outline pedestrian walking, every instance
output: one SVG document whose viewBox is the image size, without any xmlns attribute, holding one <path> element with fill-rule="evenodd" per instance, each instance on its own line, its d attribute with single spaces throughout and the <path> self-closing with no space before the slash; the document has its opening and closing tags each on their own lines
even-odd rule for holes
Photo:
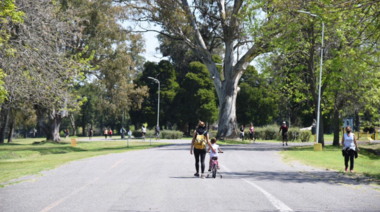
<svg viewBox="0 0 380 212">
<path fill-rule="evenodd" d="M 145 142 L 146 129 L 144 125 L 142 125 L 142 130 L 141 128 L 142 134 L 142 138 Z"/>
<path fill-rule="evenodd" d="M 112 137 L 113 133 L 111 128 L 109 128 L 108 134 L 111 139 L 112 139 Z"/>
<path fill-rule="evenodd" d="M 243 142 L 244 140 L 244 127 L 242 124 L 239 130 L 240 130 L 240 137 L 242 140 Z"/>
<path fill-rule="evenodd" d="M 125 138 L 125 134 L 126 130 L 122 127 L 120 130 L 121 135 L 121 139 L 124 139 Z"/>
<path fill-rule="evenodd" d="M 282 131 L 283 145 L 284 147 L 284 142 L 286 142 L 286 146 L 288 146 L 288 135 L 287 137 L 288 130 L 288 126 L 287 128 L 286 123 L 285 120 L 280 128 L 279 132 L 279 134 L 281 130 Z"/>
<path fill-rule="evenodd" d="M 127 132 L 128 135 L 129 140 L 130 139 L 132 135 L 132 133 L 130 129 L 129 128 L 128 134 Z"/>
<path fill-rule="evenodd" d="M 108 133 L 108 132 L 107 128 L 104 128 L 104 133 L 105 139 L 107 139 Z"/>
<path fill-rule="evenodd" d="M 358 147 L 355 135 L 352 132 L 352 130 L 350 126 L 347 126 L 346 128 L 346 132 L 342 138 L 342 142 L 343 150 L 342 150 L 344 158 L 345 166 L 345 170 L 347 173 L 348 167 L 348 161 L 350 161 L 350 172 L 353 173 L 354 165 L 354 158 L 357 158 L 357 152 L 360 151 L 359 147 Z"/>
<path fill-rule="evenodd" d="M 94 129 L 90 128 L 89 133 L 89 140 L 92 140 L 93 134 L 93 130 Z"/>
<path fill-rule="evenodd" d="M 193 153 L 194 150 L 196 172 L 193 176 L 199 177 L 199 161 L 201 161 L 201 178 L 204 179 L 205 177 L 204 173 L 205 167 L 206 146 L 208 144 L 213 153 L 216 153 L 216 151 L 212 146 L 210 141 L 209 140 L 209 135 L 206 129 L 205 123 L 201 121 L 199 121 L 198 125 L 196 130 L 194 130 L 193 137 L 191 144 L 190 154 L 194 154 Z"/>
<path fill-rule="evenodd" d="M 249 131 L 250 139 L 251 140 L 252 140 L 254 144 L 255 140 L 254 135 L 255 130 L 254 132 L 254 127 L 252 123 L 251 122 Z"/>
<path fill-rule="evenodd" d="M 158 125 L 155 127 L 155 134 L 156 140 L 159 140 L 160 134 L 160 129 Z"/>
</svg>

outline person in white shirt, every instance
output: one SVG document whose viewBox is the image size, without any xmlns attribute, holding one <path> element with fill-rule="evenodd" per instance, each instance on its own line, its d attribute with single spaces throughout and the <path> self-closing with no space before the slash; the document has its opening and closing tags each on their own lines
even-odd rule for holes
<svg viewBox="0 0 380 212">
<path fill-rule="evenodd" d="M 356 148 L 358 152 L 359 151 L 361 150 L 358 147 L 357 142 L 355 136 L 352 132 L 352 130 L 350 126 L 347 126 L 346 128 L 346 132 L 342 138 L 342 143 L 345 161 L 345 171 L 349 170 L 348 169 L 348 161 L 350 161 L 350 170 L 351 174 L 353 172 L 354 164 L 354 158 L 357 153 L 356 152 Z"/>
<path fill-rule="evenodd" d="M 143 124 L 142 127 L 142 136 L 143 140 L 145 140 L 146 130 L 146 128 Z"/>
<path fill-rule="evenodd" d="M 209 170 L 207 171 L 211 171 L 211 167 L 212 159 L 215 158 L 216 158 L 217 162 L 217 169 L 219 169 L 218 152 L 222 153 L 224 152 L 220 149 L 219 145 L 216 144 L 217 141 L 216 138 L 212 138 L 211 141 L 211 145 L 214 150 L 219 150 L 214 152 L 212 150 L 211 153 L 209 148 L 208 152 L 210 152 L 210 153 Z"/>
</svg>

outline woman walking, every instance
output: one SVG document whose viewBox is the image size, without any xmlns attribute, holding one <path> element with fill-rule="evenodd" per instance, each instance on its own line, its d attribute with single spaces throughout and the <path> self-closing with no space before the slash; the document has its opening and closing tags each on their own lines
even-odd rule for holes
<svg viewBox="0 0 380 212">
<path fill-rule="evenodd" d="M 254 144 L 255 141 L 254 136 L 254 128 L 253 124 L 250 124 L 250 130 L 249 128 L 250 132 L 249 130 L 250 140 L 252 140 Z"/>
<path fill-rule="evenodd" d="M 104 128 L 104 133 L 105 139 L 107 139 L 108 133 L 108 132 L 107 128 Z"/>
<path fill-rule="evenodd" d="M 113 133 L 111 128 L 109 128 L 108 134 L 111 139 L 112 139 L 112 137 Z"/>
<path fill-rule="evenodd" d="M 206 127 L 204 123 L 205 122 L 199 121 L 198 125 L 196 130 L 194 130 L 190 153 L 192 155 L 194 150 L 196 172 L 193 176 L 199 177 L 199 161 L 201 161 L 201 176 L 203 180 L 205 177 L 204 173 L 205 167 L 206 145 L 206 144 L 209 145 L 210 149 L 216 154 L 216 150 L 213 149 L 211 144 L 209 140 L 209 136 L 206 130 Z"/>
<path fill-rule="evenodd" d="M 354 163 L 354 159 L 356 154 L 356 148 L 358 152 L 359 151 L 361 150 L 358 147 L 357 142 L 355 136 L 352 132 L 352 130 L 350 126 L 347 126 L 346 128 L 346 132 L 342 138 L 342 143 L 345 161 L 345 170 L 347 173 L 348 167 L 348 161 L 350 161 L 350 172 L 353 173 Z"/>
</svg>

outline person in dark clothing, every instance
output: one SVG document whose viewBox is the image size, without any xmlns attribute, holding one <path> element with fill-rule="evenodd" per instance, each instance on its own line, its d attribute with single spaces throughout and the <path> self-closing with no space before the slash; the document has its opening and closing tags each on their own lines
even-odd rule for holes
<svg viewBox="0 0 380 212">
<path fill-rule="evenodd" d="M 210 149 L 215 153 L 217 151 L 212 148 L 211 142 L 209 140 L 209 136 L 206 129 L 204 122 L 200 121 L 199 120 L 198 126 L 196 130 L 194 130 L 190 153 L 192 155 L 194 150 L 196 172 L 193 176 L 199 177 L 199 161 L 201 161 L 201 176 L 203 180 L 205 177 L 204 173 L 205 167 L 206 145 L 209 145 Z"/>
<path fill-rule="evenodd" d="M 280 127 L 279 132 L 279 134 L 281 130 L 282 132 L 283 141 L 283 145 L 284 147 L 284 142 L 286 142 L 286 146 L 288 146 L 287 141 L 288 143 L 287 131 L 288 133 L 288 127 L 286 126 L 286 122 L 284 121 L 282 126 Z"/>
</svg>

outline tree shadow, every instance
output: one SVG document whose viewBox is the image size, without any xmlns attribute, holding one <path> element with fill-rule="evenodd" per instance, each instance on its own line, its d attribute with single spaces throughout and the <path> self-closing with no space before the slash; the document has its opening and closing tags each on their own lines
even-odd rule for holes
<svg viewBox="0 0 380 212">
<path fill-rule="evenodd" d="M 236 172 L 224 172 L 222 169 L 219 173 L 222 175 L 224 180 L 247 179 L 255 181 L 275 181 L 283 183 L 296 183 L 300 184 L 305 183 L 314 183 L 331 184 L 336 185 L 336 184 L 357 186 L 358 185 L 366 185 L 375 184 L 380 185 L 380 180 L 374 180 L 373 177 L 359 176 L 352 174 L 348 174 L 332 171 L 316 171 L 310 172 L 304 171 L 300 172 L 282 171 L 258 171 Z M 169 177 L 176 179 L 184 179 L 195 178 L 191 176 L 179 176 L 177 177 Z"/>
</svg>

